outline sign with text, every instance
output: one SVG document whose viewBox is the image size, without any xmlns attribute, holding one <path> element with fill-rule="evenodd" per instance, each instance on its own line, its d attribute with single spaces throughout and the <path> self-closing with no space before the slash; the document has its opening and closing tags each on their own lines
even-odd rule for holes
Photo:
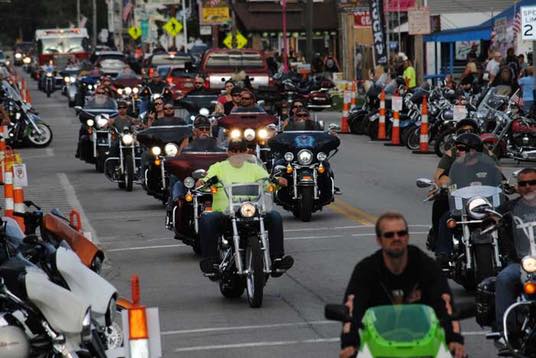
<svg viewBox="0 0 536 358">
<path fill-rule="evenodd" d="M 411 35 L 425 35 L 431 33 L 430 14 L 430 10 L 425 7 L 421 8 L 408 9 L 408 33 Z"/>
<path fill-rule="evenodd" d="M 200 21 L 200 25 L 222 25 L 232 22 L 230 10 L 229 6 L 227 2 L 223 0 L 202 0 L 199 5 Z"/>
<path fill-rule="evenodd" d="M 359 11 L 355 11 L 353 12 L 354 20 L 354 28 L 369 28 L 371 25 L 371 21 L 370 12 L 366 9 L 360 9 Z"/>
<path fill-rule="evenodd" d="M 375 59 L 375 64 L 380 64 L 384 65 L 387 64 L 387 51 L 385 31 L 384 27 L 383 6 L 383 0 L 370 0 L 370 8 L 371 24 L 373 35 L 373 43 Z"/>
<path fill-rule="evenodd" d="M 13 167 L 13 182 L 14 186 L 23 187 L 27 187 L 28 185 L 28 179 L 26 165 L 24 164 L 14 164 Z"/>
<path fill-rule="evenodd" d="M 525 6 L 521 8 L 521 31 L 523 40 L 531 40 L 536 41 L 536 6 Z"/>
<path fill-rule="evenodd" d="M 403 105 L 402 97 L 400 96 L 392 96 L 392 110 L 398 112 L 402 111 Z"/>
</svg>

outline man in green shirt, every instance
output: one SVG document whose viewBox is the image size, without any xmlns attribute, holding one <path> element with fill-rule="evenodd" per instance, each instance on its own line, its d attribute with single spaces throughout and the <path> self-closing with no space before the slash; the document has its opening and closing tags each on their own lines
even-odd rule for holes
<svg viewBox="0 0 536 358">
<path fill-rule="evenodd" d="M 402 57 L 404 70 L 403 73 L 403 77 L 406 84 L 406 85 L 410 90 L 415 88 L 416 86 L 416 71 L 408 57 L 404 54 Z"/>
<path fill-rule="evenodd" d="M 216 163 L 209 167 L 206 177 L 196 183 L 197 188 L 213 177 L 217 177 L 219 182 L 223 185 L 253 183 L 270 176 L 268 172 L 260 165 L 247 161 L 247 143 L 242 141 L 230 141 L 228 148 L 228 160 Z M 228 218 L 223 212 L 228 207 L 228 199 L 224 190 L 218 190 L 213 196 L 212 212 L 202 214 L 199 223 L 199 232 L 202 255 L 205 259 L 201 261 L 200 266 L 203 272 L 207 274 L 216 274 L 218 265 L 221 261 L 218 256 L 217 239 L 224 233 Z M 279 276 L 293 266 L 293 257 L 284 255 L 282 216 L 277 211 L 273 210 L 265 215 L 265 226 L 269 234 L 269 248 L 272 261 L 272 276 Z M 287 186 L 287 179 L 279 178 L 279 185 Z"/>
</svg>

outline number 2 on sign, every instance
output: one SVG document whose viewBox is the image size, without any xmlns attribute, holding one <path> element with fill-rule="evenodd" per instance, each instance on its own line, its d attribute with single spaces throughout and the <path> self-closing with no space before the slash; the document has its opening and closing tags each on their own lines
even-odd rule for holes
<svg viewBox="0 0 536 358">
<path fill-rule="evenodd" d="M 525 24 L 524 27 L 524 31 L 523 36 L 527 37 L 531 37 L 534 36 L 533 31 L 533 25 L 531 24 Z"/>
</svg>

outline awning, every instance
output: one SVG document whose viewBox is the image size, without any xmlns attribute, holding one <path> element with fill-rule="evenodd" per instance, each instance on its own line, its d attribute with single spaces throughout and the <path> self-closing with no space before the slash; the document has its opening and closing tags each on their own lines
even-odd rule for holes
<svg viewBox="0 0 536 358">
<path fill-rule="evenodd" d="M 490 40 L 491 38 L 492 27 L 486 23 L 482 25 L 445 30 L 440 32 L 430 34 L 424 36 L 424 42 L 450 42 L 463 41 L 486 40 Z"/>
<path fill-rule="evenodd" d="M 233 6 L 237 16 L 247 32 L 282 31 L 282 17 L 281 6 L 277 3 L 236 2 Z M 332 1 L 314 2 L 314 14 L 322 14 L 322 16 L 313 16 L 313 31 L 338 30 L 336 3 Z M 287 30 L 290 32 L 301 32 L 305 30 L 305 12 L 302 6 L 288 2 L 287 7 Z"/>
</svg>

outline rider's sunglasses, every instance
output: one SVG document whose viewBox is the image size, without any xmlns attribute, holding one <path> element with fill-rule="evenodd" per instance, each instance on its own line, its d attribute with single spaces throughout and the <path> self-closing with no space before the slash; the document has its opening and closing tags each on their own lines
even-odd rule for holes
<svg viewBox="0 0 536 358">
<path fill-rule="evenodd" d="M 466 129 L 461 129 L 457 131 L 457 133 L 458 135 L 468 133 L 473 133 L 474 135 L 475 131 L 473 128 L 468 128 Z"/>
<path fill-rule="evenodd" d="M 309 114 L 297 114 L 296 117 L 299 118 L 305 118 L 309 117 Z"/>
<path fill-rule="evenodd" d="M 174 110 L 174 108 L 170 106 L 167 106 L 163 108 L 166 110 Z"/>
<path fill-rule="evenodd" d="M 194 84 L 199 85 L 204 85 L 204 82 L 200 82 L 196 81 L 195 83 L 194 81 Z"/>
<path fill-rule="evenodd" d="M 123 109 L 127 109 L 129 107 L 123 106 L 119 106 L 118 108 L 119 110 Z"/>
<path fill-rule="evenodd" d="M 251 100 L 252 98 L 253 97 L 245 96 L 241 96 L 241 99 L 246 100 Z"/>
<path fill-rule="evenodd" d="M 232 97 L 241 97 L 241 95 L 239 94 L 232 94 Z"/>
<path fill-rule="evenodd" d="M 465 152 L 469 151 L 469 148 L 465 146 L 461 145 L 457 145 L 456 148 L 457 151 L 461 152 Z"/>
<path fill-rule="evenodd" d="M 295 109 L 302 108 L 305 106 L 301 105 L 293 105 L 292 108 Z"/>
<path fill-rule="evenodd" d="M 408 231 L 407 229 L 405 230 L 398 231 L 394 231 L 386 232 L 382 233 L 382 237 L 387 239 L 391 239 L 395 237 L 395 235 L 400 238 L 405 237 L 408 235 Z"/>
<path fill-rule="evenodd" d="M 520 181 L 518 182 L 518 186 L 522 187 L 529 186 L 536 186 L 536 180 L 529 180 L 525 181 Z"/>
<path fill-rule="evenodd" d="M 164 104 L 165 103 L 159 102 L 155 102 L 155 106 L 159 106 Z"/>
<path fill-rule="evenodd" d="M 208 132 L 210 131 L 210 127 L 198 127 L 200 128 L 196 128 L 200 131 L 204 131 Z"/>
</svg>

